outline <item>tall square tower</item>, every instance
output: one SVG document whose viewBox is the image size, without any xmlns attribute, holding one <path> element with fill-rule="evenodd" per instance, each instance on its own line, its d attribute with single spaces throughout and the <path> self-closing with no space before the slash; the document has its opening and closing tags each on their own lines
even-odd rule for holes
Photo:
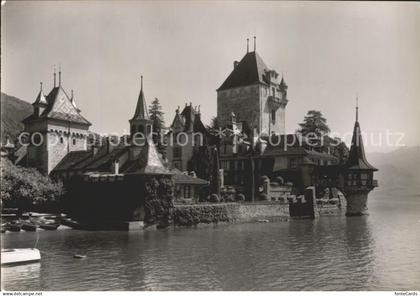
<svg viewBox="0 0 420 296">
<path fill-rule="evenodd" d="M 287 86 L 283 77 L 279 78 L 279 74 L 274 70 L 268 68 L 256 51 L 246 53 L 240 62 L 235 61 L 233 70 L 221 86 L 217 90 L 217 115 L 220 125 L 224 127 L 230 123 L 232 111 L 236 116 L 238 121 L 245 122 L 251 130 L 256 129 L 258 133 L 270 135 L 274 134 L 285 134 L 285 110 L 287 103 Z"/>
</svg>

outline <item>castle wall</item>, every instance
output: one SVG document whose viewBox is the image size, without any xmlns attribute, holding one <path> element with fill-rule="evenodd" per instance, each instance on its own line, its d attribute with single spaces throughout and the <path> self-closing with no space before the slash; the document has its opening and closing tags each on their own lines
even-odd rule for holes
<svg viewBox="0 0 420 296">
<path fill-rule="evenodd" d="M 259 132 L 282 134 L 285 134 L 285 110 L 283 106 L 276 110 L 276 120 L 272 122 L 271 115 L 272 110 L 269 106 L 268 101 L 270 94 L 270 88 L 263 85 L 252 85 L 250 86 L 246 86 L 219 91 L 217 97 L 217 116 L 222 127 L 231 124 L 231 115 L 234 111 L 238 122 L 242 121 L 246 121 L 251 128 L 256 127 Z"/>
<path fill-rule="evenodd" d="M 260 85 L 252 85 L 250 86 L 239 87 L 226 90 L 218 91 L 217 96 L 217 117 L 222 127 L 226 126 L 231 123 L 231 115 L 234 111 L 238 122 L 242 121 L 246 121 L 251 128 L 253 127 L 260 128 L 260 112 L 261 108 L 260 99 Z"/>
</svg>

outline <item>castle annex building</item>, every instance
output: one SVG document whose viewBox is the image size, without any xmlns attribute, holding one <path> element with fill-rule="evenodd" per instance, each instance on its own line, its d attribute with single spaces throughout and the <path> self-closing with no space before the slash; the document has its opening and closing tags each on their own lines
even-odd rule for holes
<svg viewBox="0 0 420 296">
<path fill-rule="evenodd" d="M 45 96 L 43 91 L 42 84 L 39 92 L 33 105 L 33 114 L 23 120 L 24 126 L 24 132 L 28 134 L 31 138 L 27 151 L 26 157 L 23 161 L 25 165 L 37 168 L 42 172 L 49 174 L 66 155 L 73 151 L 87 150 L 87 141 L 88 131 L 91 123 L 81 115 L 81 110 L 77 107 L 73 93 L 69 96 L 62 86 L 61 81 L 61 70 L 59 73 L 58 86 L 56 83 L 56 73 L 54 73 L 54 88 Z"/>
</svg>

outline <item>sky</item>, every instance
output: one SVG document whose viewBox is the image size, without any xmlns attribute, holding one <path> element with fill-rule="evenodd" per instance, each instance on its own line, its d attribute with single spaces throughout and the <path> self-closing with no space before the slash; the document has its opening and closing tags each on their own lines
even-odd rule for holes
<svg viewBox="0 0 420 296">
<path fill-rule="evenodd" d="M 91 130 L 102 133 L 128 133 L 129 127 L 128 120 L 133 116 L 140 87 L 140 76 L 144 75 L 144 91 L 148 105 L 156 96 L 163 106 L 166 126 L 171 124 L 177 107 L 190 102 L 201 107 L 203 121 L 208 124 L 217 111 L 216 90 L 232 71 L 234 60 L 239 60 L 246 54 L 246 38 L 257 37 L 257 51 L 268 66 L 283 74 L 288 86 L 288 104 L 286 110 L 286 132 L 294 132 L 309 109 L 321 110 L 331 129 L 349 143 L 355 117 L 355 97 L 359 96 L 359 122 L 367 138 L 366 151 L 390 151 L 401 145 L 420 145 L 420 4 L 388 2 L 375 3 L 357 2 L 254 2 L 250 1 L 220 2 L 61 1 L 2 1 L 1 24 L 1 91 L 33 103 L 39 90 L 39 82 L 44 82 L 44 90 L 47 94 L 53 85 L 53 67 L 61 64 L 63 88 L 69 92 L 73 88 L 76 102 L 84 115 L 92 124 Z"/>
</svg>

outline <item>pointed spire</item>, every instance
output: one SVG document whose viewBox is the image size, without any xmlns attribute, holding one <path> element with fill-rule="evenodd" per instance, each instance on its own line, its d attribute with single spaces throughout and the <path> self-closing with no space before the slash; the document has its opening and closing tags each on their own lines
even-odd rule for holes
<svg viewBox="0 0 420 296">
<path fill-rule="evenodd" d="M 33 104 L 34 106 L 43 105 L 48 105 L 45 95 L 43 93 L 43 84 L 44 83 L 40 82 L 40 90 L 34 103 Z"/>
<path fill-rule="evenodd" d="M 358 96 L 356 96 L 356 119 L 353 132 L 350 150 L 349 155 L 347 162 L 347 168 L 354 170 L 366 170 L 375 171 L 378 170 L 374 167 L 367 161 L 364 148 L 362 134 L 359 122 L 358 121 Z"/>
<path fill-rule="evenodd" d="M 61 86 L 61 64 L 59 64 L 59 86 Z"/>
<path fill-rule="evenodd" d="M 256 50 L 256 36 L 254 36 L 254 53 Z"/>
<path fill-rule="evenodd" d="M 73 89 L 71 89 L 71 95 L 70 100 L 72 104 L 77 111 L 78 112 L 82 111 L 77 107 L 77 106 L 75 102 L 74 93 Z"/>
<path fill-rule="evenodd" d="M 139 119 L 143 119 L 150 120 L 147 107 L 146 102 L 143 91 L 143 76 L 141 76 L 141 88 L 134 116 L 133 116 L 132 120 Z"/>
<path fill-rule="evenodd" d="M 54 63 L 54 87 L 56 87 L 56 67 Z"/>
<path fill-rule="evenodd" d="M 288 87 L 286 83 L 282 72 L 282 77 L 281 79 L 280 86 L 283 90 L 287 90 Z"/>
<path fill-rule="evenodd" d="M 358 95 L 356 95 L 356 122 L 358 122 Z"/>
<path fill-rule="evenodd" d="M 249 53 L 249 38 L 245 39 L 247 40 L 247 53 Z"/>
</svg>

